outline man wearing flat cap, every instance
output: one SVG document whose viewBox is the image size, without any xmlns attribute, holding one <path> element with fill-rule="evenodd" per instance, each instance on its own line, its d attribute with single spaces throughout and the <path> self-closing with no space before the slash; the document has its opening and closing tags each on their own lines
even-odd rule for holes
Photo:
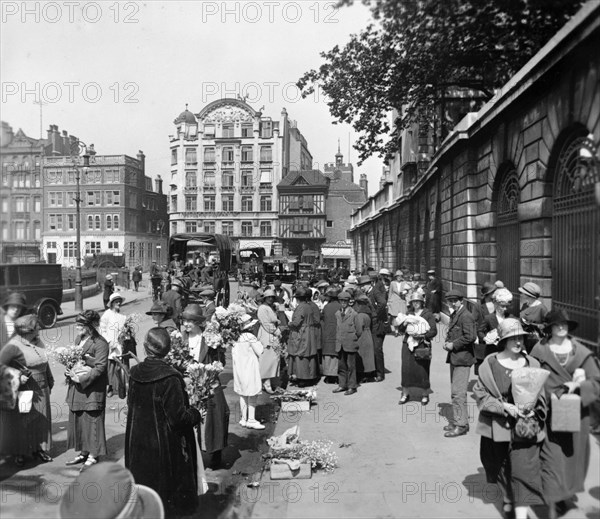
<svg viewBox="0 0 600 519">
<path fill-rule="evenodd" d="M 474 364 L 474 356 L 473 347 L 477 337 L 477 329 L 475 321 L 472 315 L 463 304 L 464 295 L 458 290 L 452 290 L 445 296 L 452 313 L 448 327 L 444 349 L 448 351 L 446 363 L 450 363 L 451 392 L 453 412 L 451 422 L 443 428 L 446 432 L 444 436 L 450 438 L 467 434 L 468 430 L 467 391 L 471 366 Z"/>
<path fill-rule="evenodd" d="M 356 393 L 358 385 L 357 374 L 357 359 L 359 348 L 359 341 L 361 326 L 357 312 L 348 304 L 351 298 L 350 292 L 344 291 L 337 295 L 341 307 L 336 313 L 337 326 L 336 341 L 336 351 L 338 355 L 338 375 L 339 385 L 332 393 L 344 392 L 344 395 L 351 395 Z"/>
<path fill-rule="evenodd" d="M 214 301 L 215 295 L 215 291 L 211 288 L 206 288 L 200 292 L 199 295 L 201 299 L 203 308 L 203 314 L 207 321 L 210 321 L 213 315 L 216 311 L 216 306 Z"/>
<path fill-rule="evenodd" d="M 441 281 L 436 275 L 435 269 L 430 269 L 427 271 L 428 281 L 426 287 L 426 306 L 434 315 L 436 322 L 440 322 L 440 314 L 442 307 L 442 293 L 443 289 Z"/>
<path fill-rule="evenodd" d="M 183 300 L 182 295 L 180 292 L 183 284 L 179 278 L 174 278 L 171 283 L 170 289 L 164 293 L 161 299 L 172 309 L 171 318 L 177 323 L 179 318 L 183 310 Z"/>
</svg>

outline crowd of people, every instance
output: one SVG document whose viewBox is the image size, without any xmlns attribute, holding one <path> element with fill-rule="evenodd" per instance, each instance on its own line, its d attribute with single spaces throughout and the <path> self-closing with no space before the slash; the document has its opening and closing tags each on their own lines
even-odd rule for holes
<svg viewBox="0 0 600 519">
<path fill-rule="evenodd" d="M 468 434 L 467 390 L 472 365 L 478 378 L 472 392 L 480 410 L 476 431 L 480 436 L 480 457 L 488 481 L 502 488 L 505 516 L 524 519 L 530 506 L 547 506 L 551 518 L 571 508 L 576 493 L 582 491 L 589 460 L 590 415 L 600 399 L 600 365 L 591 351 L 570 335 L 577 325 L 562 309 L 549 311 L 541 300 L 541 288 L 531 281 L 518 288 L 523 307 L 515 309 L 513 293 L 499 281 L 482 283 L 480 301 L 470 305 L 461 290 L 445 291 L 434 269 L 428 271 L 426 283 L 403 267 L 396 271 L 364 269 L 361 273 L 343 271 L 330 278 L 301 281 L 288 288 L 277 278 L 271 285 L 255 282 L 239 289 L 238 300 L 245 308 L 240 335 L 231 349 L 234 392 L 240 396 L 240 426 L 259 430 L 265 427 L 256 416 L 257 397 L 262 391 L 273 393 L 278 385 L 311 386 L 321 381 L 334 385 L 333 392 L 353 396 L 363 383 L 384 381 L 387 372 L 382 345 L 386 336 L 402 336 L 400 406 L 413 399 L 428 406 L 431 392 L 430 369 L 433 352 L 432 340 L 444 330 L 443 346 L 450 372 L 452 412 L 443 434 L 448 439 Z M 190 405 L 183 375 L 165 361 L 171 346 L 172 332 L 178 330 L 196 363 L 227 362 L 222 350 L 207 347 L 204 330 L 216 311 L 219 291 L 223 296 L 224 286 L 219 285 L 218 264 L 182 270 L 175 259 L 168 288 L 147 313 L 155 322 L 143 341 L 145 359 L 129 369 L 129 359 L 138 359 L 135 341 L 123 334 L 126 317 L 119 311 L 125 298 L 114 290 L 108 297 L 102 318 L 96 311 L 85 311 L 76 317 L 76 343 L 82 346 L 86 369 L 67 369 L 68 447 L 78 453 L 66 465 L 80 465 L 85 472 L 107 453 L 104 422 L 107 397 L 115 393 L 127 398 L 128 410 L 125 443 L 125 464 L 137 482 L 156 491 L 167 511 L 190 512 L 202 487 L 200 451 L 207 453 L 212 467 L 220 466 L 222 450 L 227 446 L 230 411 L 219 381 L 203 413 Z M 17 466 L 23 466 L 28 455 L 50 463 L 52 439 L 49 399 L 54 383 L 46 350 L 40 339 L 37 316 L 26 313 L 27 303 L 21 294 L 10 294 L 3 305 L 0 369 L 17 373 L 19 389 L 33 391 L 32 412 L 0 408 L 0 455 L 12 455 Z M 512 390 L 512 372 L 522 367 L 539 368 L 549 373 L 544 389 L 527 410 L 515 403 Z M 578 423 L 565 430 L 559 419 L 566 401 L 563 395 L 572 395 Z M 446 329 L 439 325 L 444 299 L 450 315 Z"/>
</svg>

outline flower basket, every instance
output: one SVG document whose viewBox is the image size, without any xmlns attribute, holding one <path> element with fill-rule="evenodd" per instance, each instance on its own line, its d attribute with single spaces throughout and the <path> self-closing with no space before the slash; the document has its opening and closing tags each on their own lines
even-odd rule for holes
<svg viewBox="0 0 600 519">
<path fill-rule="evenodd" d="M 316 390 L 314 389 L 296 390 L 291 390 L 281 391 L 270 397 L 273 399 L 279 400 L 281 404 L 281 412 L 306 412 L 310 410 L 311 402 L 316 399 Z"/>
</svg>

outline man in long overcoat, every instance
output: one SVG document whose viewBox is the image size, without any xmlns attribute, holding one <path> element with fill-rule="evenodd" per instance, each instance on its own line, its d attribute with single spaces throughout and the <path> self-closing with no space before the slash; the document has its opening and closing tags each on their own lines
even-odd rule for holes
<svg viewBox="0 0 600 519">
<path fill-rule="evenodd" d="M 323 374 L 325 377 L 324 383 L 335 383 L 338 375 L 338 355 L 336 351 L 337 323 L 336 312 L 342 308 L 338 300 L 338 296 L 340 289 L 331 287 L 324 293 L 327 300 L 322 312 L 322 319 L 321 323 L 322 329 L 322 336 Z"/>
<path fill-rule="evenodd" d="M 383 268 L 379 272 L 380 279 L 377 280 L 373 288 L 368 294 L 370 300 L 374 310 L 374 314 L 372 322 L 372 328 L 373 342 L 375 357 L 375 369 L 376 373 L 375 382 L 382 382 L 385 378 L 385 365 L 383 349 L 383 343 L 389 326 L 388 321 L 388 313 L 387 306 L 389 286 L 391 282 L 391 272 L 387 269 Z"/>
<path fill-rule="evenodd" d="M 446 437 L 454 437 L 466 434 L 469 430 L 467 404 L 467 391 L 471 365 L 475 364 L 473 348 L 477 337 L 477 329 L 475 320 L 472 315 L 463 304 L 463 294 L 457 290 L 451 290 L 445 298 L 453 311 L 448 327 L 444 349 L 448 351 L 446 362 L 450 364 L 451 392 L 453 410 L 451 422 L 444 428 Z"/>
<path fill-rule="evenodd" d="M 339 387 L 332 391 L 335 393 L 342 392 L 346 395 L 356 394 L 358 385 L 357 374 L 357 358 L 359 347 L 358 343 L 360 330 L 360 322 L 358 314 L 353 308 L 349 306 L 350 293 L 343 291 L 338 296 L 341 307 L 336 313 L 337 325 L 336 348 L 339 358 L 338 371 Z"/>
</svg>

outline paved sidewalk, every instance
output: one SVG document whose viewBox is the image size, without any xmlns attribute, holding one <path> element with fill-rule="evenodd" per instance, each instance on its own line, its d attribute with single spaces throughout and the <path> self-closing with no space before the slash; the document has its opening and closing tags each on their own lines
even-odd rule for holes
<svg viewBox="0 0 600 519">
<path fill-rule="evenodd" d="M 119 292 L 124 296 L 125 300 L 122 306 L 124 306 L 143 299 L 151 298 L 151 294 L 148 287 L 149 283 L 149 279 L 144 279 L 140 285 L 138 292 L 132 289 L 127 289 L 123 287 L 115 287 L 115 291 Z M 93 310 L 100 312 L 104 312 L 103 293 L 101 290 L 100 292 L 92 296 L 84 298 L 83 303 L 84 310 Z M 78 313 L 75 310 L 75 301 L 63 302 L 61 307 L 64 314 L 57 316 L 57 322 L 75 318 Z"/>
<path fill-rule="evenodd" d="M 388 374 L 384 382 L 363 384 L 354 396 L 331 393 L 335 386 L 319 383 L 317 402 L 307 414 L 281 413 L 275 431 L 276 436 L 295 424 L 299 424 L 301 440 L 332 439 L 339 459 L 339 468 L 332 474 L 316 472 L 310 480 L 271 481 L 268 467 L 263 473 L 260 486 L 246 497 L 255 501 L 252 518 L 352 518 L 397 517 L 457 518 L 461 517 L 500 518 L 502 499 L 496 485 L 487 485 L 479 457 L 479 436 L 474 431 L 477 415 L 476 405 L 472 397 L 468 397 L 471 429 L 465 437 L 444 438 L 442 428 L 447 424 L 446 415 L 450 408 L 450 380 L 442 344 L 446 326 L 440 323 L 435 343 L 431 374 L 433 393 L 427 406 L 423 408 L 419 402 L 410 402 L 399 407 L 401 338 L 387 336 L 384 346 Z M 585 492 L 579 495 L 579 510 L 573 510 L 566 517 L 599 517 L 600 452 L 598 438 L 591 436 L 592 454 Z M 476 378 L 471 371 L 471 381 Z"/>
</svg>

